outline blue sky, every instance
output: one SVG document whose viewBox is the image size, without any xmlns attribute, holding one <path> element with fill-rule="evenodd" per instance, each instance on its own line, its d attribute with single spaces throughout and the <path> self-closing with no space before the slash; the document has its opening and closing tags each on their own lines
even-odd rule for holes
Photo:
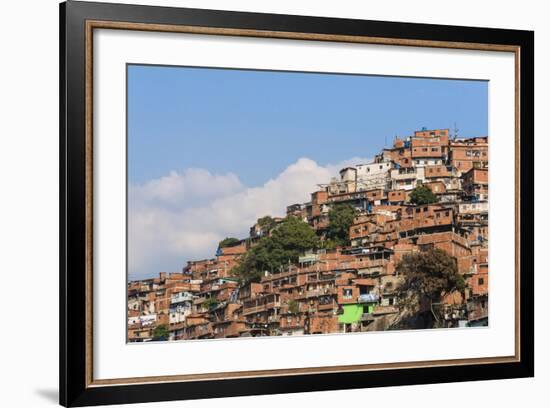
<svg viewBox="0 0 550 408">
<path fill-rule="evenodd" d="M 180 271 L 187 261 L 213 257 L 219 241 L 226 237 L 244 238 L 256 220 L 265 215 L 284 216 L 286 205 L 307 202 L 319 183 L 327 183 L 342 167 L 366 162 L 385 146 L 389 146 L 394 136 L 406 136 L 421 128 L 452 128 L 456 121 L 460 136 L 469 137 L 487 134 L 488 84 L 484 82 L 300 73 L 147 66 L 131 65 L 128 70 L 128 274 L 129 280 L 155 276 L 160 272 Z"/>
<path fill-rule="evenodd" d="M 128 125 L 129 181 L 139 183 L 162 176 L 171 170 L 193 167 L 206 168 L 216 173 L 234 172 L 248 186 L 260 185 L 301 157 L 309 157 L 321 164 L 336 163 L 355 156 L 372 157 L 396 135 L 405 136 L 420 128 L 452 128 L 456 122 L 461 137 L 487 135 L 488 83 L 479 81 L 446 80 L 327 74 L 130 65 L 128 69 Z"/>
</svg>

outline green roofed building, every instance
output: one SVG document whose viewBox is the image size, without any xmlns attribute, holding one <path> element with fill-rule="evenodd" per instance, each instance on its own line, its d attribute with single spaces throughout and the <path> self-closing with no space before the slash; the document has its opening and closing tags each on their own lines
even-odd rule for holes
<svg viewBox="0 0 550 408">
<path fill-rule="evenodd" d="M 348 304 L 343 306 L 344 313 L 338 317 L 339 323 L 346 324 L 352 323 L 356 323 L 360 321 L 363 313 L 363 304 Z"/>
<path fill-rule="evenodd" d="M 356 323 L 360 322 L 362 317 L 363 313 L 373 313 L 374 307 L 374 302 L 369 304 L 351 304 L 343 305 L 344 314 L 340 315 L 338 320 L 340 324 L 345 324 Z"/>
</svg>

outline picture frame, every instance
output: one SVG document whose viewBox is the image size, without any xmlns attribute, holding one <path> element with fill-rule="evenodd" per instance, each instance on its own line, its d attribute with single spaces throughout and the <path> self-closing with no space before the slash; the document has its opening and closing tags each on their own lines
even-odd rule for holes
<svg viewBox="0 0 550 408">
<path fill-rule="evenodd" d="M 315 391 L 529 377 L 534 375 L 534 33 L 529 31 L 374 21 L 177 8 L 68 1 L 60 5 L 60 339 L 60 405 L 81 406 Z M 184 375 L 128 376 L 124 378 L 98 379 L 94 377 L 94 354 L 99 349 L 94 340 L 94 304 L 97 300 L 94 290 L 94 248 L 97 236 L 94 232 L 94 170 L 100 163 L 94 152 L 94 112 L 97 108 L 94 99 L 94 32 L 102 29 L 139 32 L 203 35 L 227 38 L 238 37 L 340 44 L 367 44 L 385 47 L 405 47 L 411 50 L 428 49 L 471 50 L 513 54 L 515 67 L 514 138 L 515 160 L 514 164 L 515 248 L 513 271 L 515 279 L 514 354 L 505 356 L 411 361 L 389 363 L 345 365 L 188 374 Z M 212 343 L 213 348 L 222 343 Z"/>
</svg>

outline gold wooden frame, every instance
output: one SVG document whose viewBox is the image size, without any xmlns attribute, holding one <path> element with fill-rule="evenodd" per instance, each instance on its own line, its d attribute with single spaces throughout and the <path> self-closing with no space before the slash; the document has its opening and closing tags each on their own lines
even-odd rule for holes
<svg viewBox="0 0 550 408">
<path fill-rule="evenodd" d="M 520 350 L 520 196 L 520 165 L 519 161 L 520 141 L 520 46 L 509 45 L 386 38 L 378 37 L 320 34 L 276 31 L 269 31 L 190 26 L 186 25 L 173 25 L 93 20 L 87 20 L 85 29 L 86 37 L 85 91 L 86 109 L 85 116 L 86 120 L 85 145 L 86 158 L 85 169 L 86 224 L 85 229 L 85 239 L 86 331 L 85 381 L 86 387 L 191 381 L 220 380 L 257 377 L 289 376 L 303 374 L 311 374 L 432 367 L 455 365 L 510 363 L 521 361 Z M 138 31 L 161 32 L 266 38 L 320 41 L 422 47 L 505 52 L 513 52 L 515 59 L 515 239 L 516 246 L 515 259 L 515 354 L 511 356 L 388 363 L 263 370 L 143 377 L 134 377 L 110 379 L 93 379 L 93 372 L 93 33 L 93 29 L 114 29 Z"/>
</svg>

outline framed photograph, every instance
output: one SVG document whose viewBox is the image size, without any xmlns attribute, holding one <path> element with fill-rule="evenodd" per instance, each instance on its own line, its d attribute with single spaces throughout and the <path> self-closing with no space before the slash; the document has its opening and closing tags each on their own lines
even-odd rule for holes
<svg viewBox="0 0 550 408">
<path fill-rule="evenodd" d="M 60 8 L 60 145 L 61 221 L 60 266 L 60 404 L 78 406 L 525 377 L 534 376 L 533 262 L 534 178 L 534 33 L 526 31 L 66 1 Z"/>
</svg>

